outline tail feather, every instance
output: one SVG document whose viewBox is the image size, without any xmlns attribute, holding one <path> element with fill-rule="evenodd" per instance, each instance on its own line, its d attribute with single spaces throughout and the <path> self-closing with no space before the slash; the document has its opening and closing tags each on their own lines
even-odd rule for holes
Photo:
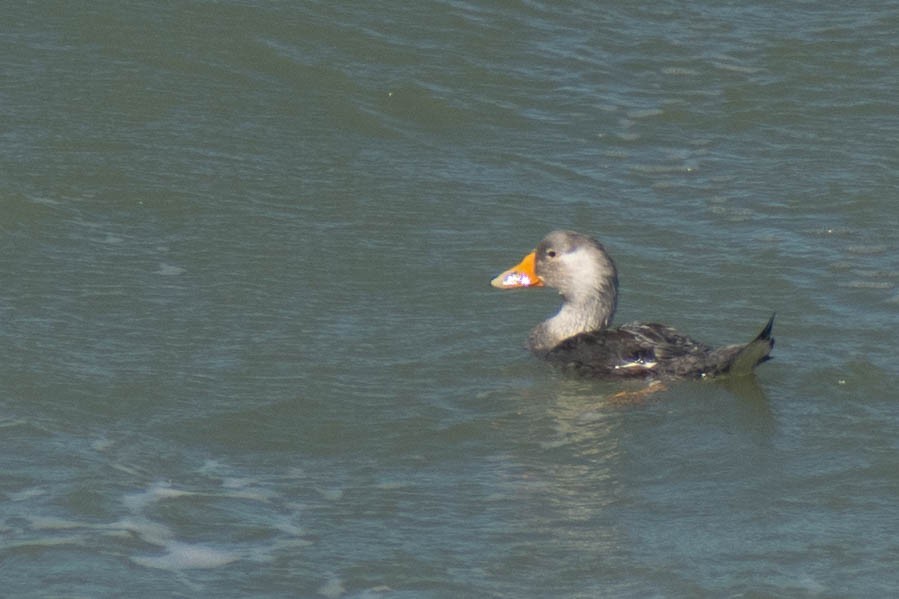
<svg viewBox="0 0 899 599">
<path fill-rule="evenodd" d="M 727 370 L 730 374 L 737 375 L 743 375 L 751 373 L 754 367 L 762 362 L 770 359 L 770 352 L 774 346 L 775 340 L 771 335 L 775 316 L 773 313 L 766 325 L 756 338 L 739 349 L 735 355 Z"/>
</svg>

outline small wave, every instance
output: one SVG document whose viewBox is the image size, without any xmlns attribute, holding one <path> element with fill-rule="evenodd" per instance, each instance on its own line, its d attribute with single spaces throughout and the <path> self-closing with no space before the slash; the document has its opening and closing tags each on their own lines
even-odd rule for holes
<svg viewBox="0 0 899 599">
<path fill-rule="evenodd" d="M 193 494 L 185 491 L 174 489 L 162 483 L 154 483 L 145 491 L 126 495 L 123 500 L 126 507 L 133 511 L 137 511 L 147 506 L 149 504 L 164 499 L 177 498 Z"/>
<path fill-rule="evenodd" d="M 178 266 L 162 263 L 161 263 L 158 270 L 154 273 L 164 276 L 175 276 L 185 273 L 186 269 Z"/>
<path fill-rule="evenodd" d="M 852 245 L 847 248 L 847 251 L 852 254 L 861 255 L 876 255 L 886 253 L 889 248 L 884 244 L 873 244 L 869 245 Z"/>
<path fill-rule="evenodd" d="M 639 109 L 631 110 L 626 113 L 628 118 L 633 119 L 640 119 L 652 117 L 657 116 L 664 114 L 664 110 L 652 108 L 654 109 Z"/>
<path fill-rule="evenodd" d="M 842 286 L 851 288 L 862 289 L 892 289 L 895 285 L 894 283 L 887 281 L 875 281 L 853 280 L 842 285 Z"/>
<path fill-rule="evenodd" d="M 332 577 L 319 587 L 317 592 L 324 597 L 331 599 L 335 599 L 344 594 L 346 590 L 340 578 Z"/>
<path fill-rule="evenodd" d="M 139 565 L 146 567 L 171 570 L 211 568 L 216 568 L 238 560 L 239 556 L 233 553 L 216 549 L 201 545 L 195 545 L 172 541 L 165 545 L 166 553 L 159 556 L 132 556 L 130 560 Z"/>
</svg>

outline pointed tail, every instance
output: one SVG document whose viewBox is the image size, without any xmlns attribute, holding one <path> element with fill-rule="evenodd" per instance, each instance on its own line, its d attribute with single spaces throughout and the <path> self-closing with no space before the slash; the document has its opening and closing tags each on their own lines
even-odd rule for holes
<svg viewBox="0 0 899 599">
<path fill-rule="evenodd" d="M 751 373 L 754 367 L 762 362 L 770 359 L 770 352 L 774 346 L 775 340 L 771 335 L 775 316 L 773 313 L 766 325 L 756 338 L 739 349 L 739 350 L 734 356 L 732 361 L 727 369 L 728 373 L 739 376 Z"/>
</svg>

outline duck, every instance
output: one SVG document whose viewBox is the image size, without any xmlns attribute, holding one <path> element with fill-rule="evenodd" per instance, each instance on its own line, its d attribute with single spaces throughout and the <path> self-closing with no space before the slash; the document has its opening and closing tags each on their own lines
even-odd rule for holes
<svg viewBox="0 0 899 599">
<path fill-rule="evenodd" d="M 614 261 L 601 243 L 593 237 L 570 230 L 557 230 L 549 233 L 517 264 L 493 278 L 490 285 L 501 290 L 540 287 L 555 288 L 562 297 L 561 307 L 556 314 L 536 326 L 529 334 L 526 345 L 532 353 L 550 363 L 589 377 L 609 380 L 638 378 L 655 380 L 694 379 L 749 375 L 757 365 L 768 360 L 775 343 L 772 334 L 774 313 L 756 337 L 747 343 L 715 347 L 695 340 L 670 326 L 654 322 L 633 322 L 613 328 L 612 321 L 618 302 L 618 272 Z"/>
</svg>

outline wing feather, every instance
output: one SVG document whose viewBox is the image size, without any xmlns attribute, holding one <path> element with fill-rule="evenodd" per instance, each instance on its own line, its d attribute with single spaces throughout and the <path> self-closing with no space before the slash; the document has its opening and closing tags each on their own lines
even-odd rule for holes
<svg viewBox="0 0 899 599">
<path fill-rule="evenodd" d="M 690 338 L 671 327 L 662 324 L 637 322 L 624 325 L 616 329 L 585 333 L 567 339 L 546 353 L 545 357 L 553 362 L 589 375 L 632 378 L 653 376 L 659 372 L 659 365 L 674 359 L 705 355 L 711 348 Z"/>
</svg>

